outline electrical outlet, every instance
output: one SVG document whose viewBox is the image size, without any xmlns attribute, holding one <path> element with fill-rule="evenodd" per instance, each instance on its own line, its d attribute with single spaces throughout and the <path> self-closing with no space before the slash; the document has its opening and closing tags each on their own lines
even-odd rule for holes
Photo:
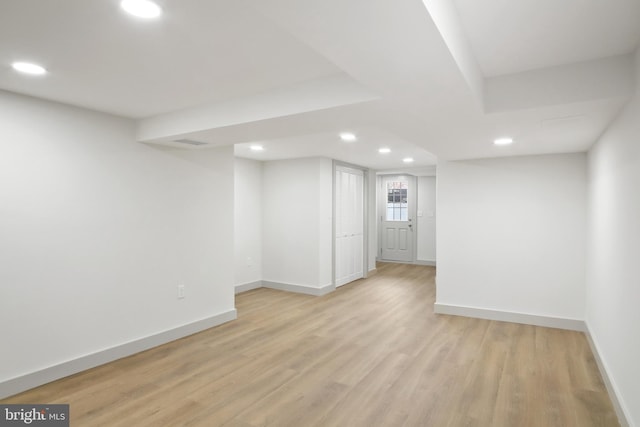
<svg viewBox="0 0 640 427">
<path fill-rule="evenodd" d="M 179 284 L 178 287 L 178 299 L 182 299 L 185 298 L 185 285 L 183 284 Z"/>
</svg>

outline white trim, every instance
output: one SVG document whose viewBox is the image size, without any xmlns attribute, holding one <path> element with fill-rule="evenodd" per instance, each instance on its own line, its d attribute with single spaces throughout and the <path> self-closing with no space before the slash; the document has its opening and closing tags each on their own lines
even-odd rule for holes
<svg viewBox="0 0 640 427">
<path fill-rule="evenodd" d="M 417 260 L 413 263 L 417 265 L 430 266 L 436 267 L 436 261 L 434 260 Z"/>
<path fill-rule="evenodd" d="M 601 355 L 599 349 L 599 347 L 590 331 L 588 322 L 585 322 L 586 326 L 585 335 L 590 346 L 597 365 L 606 387 L 608 393 L 617 415 L 621 427 L 630 427 L 630 414 L 621 398 L 621 394 L 617 391 L 619 390 L 614 380 L 608 373 L 607 365 Z"/>
<path fill-rule="evenodd" d="M 583 332 L 587 329 L 584 320 L 537 315 L 479 308 L 445 304 L 439 303 L 434 303 L 434 313 L 439 314 L 445 314 L 484 319 L 517 323 L 546 327 L 570 330 Z"/>
<path fill-rule="evenodd" d="M 37 371 L 7 380 L 0 383 L 0 399 L 5 398 L 42 385 L 95 367 L 135 354 L 202 331 L 236 319 L 237 315 L 236 308 L 216 315 L 132 341 L 90 354 Z"/>
<path fill-rule="evenodd" d="M 256 289 L 263 287 L 261 279 L 257 281 L 242 284 L 236 285 L 235 286 L 235 294 L 236 294 Z"/>
<path fill-rule="evenodd" d="M 262 281 L 262 286 L 267 288 L 291 292 L 304 294 L 316 296 L 322 296 L 328 294 L 336 289 L 335 285 L 331 284 L 326 285 L 318 288 L 309 286 L 266 281 Z"/>
<path fill-rule="evenodd" d="M 381 260 L 376 260 L 377 262 L 386 263 L 402 264 L 409 265 L 418 265 L 418 263 L 414 261 L 397 261 L 393 260 L 379 259 Z"/>
<path fill-rule="evenodd" d="M 337 288 L 332 283 L 318 288 L 304 285 L 300 285 L 277 282 L 267 281 L 262 280 L 234 286 L 236 294 L 259 288 L 267 288 L 284 291 L 309 295 L 318 296 L 325 295 L 335 290 Z M 377 273 L 377 269 L 373 269 L 368 274 L 373 274 Z"/>
</svg>

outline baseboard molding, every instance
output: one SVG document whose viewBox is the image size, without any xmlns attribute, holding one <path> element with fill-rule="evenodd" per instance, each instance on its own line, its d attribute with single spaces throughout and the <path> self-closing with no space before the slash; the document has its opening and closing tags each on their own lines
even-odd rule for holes
<svg viewBox="0 0 640 427">
<path fill-rule="evenodd" d="M 235 285 L 235 294 L 245 292 L 263 287 L 261 279 L 260 281 L 256 281 L 238 285 Z"/>
<path fill-rule="evenodd" d="M 53 381 L 123 358 L 149 349 L 202 331 L 236 319 L 237 315 L 236 308 L 222 313 L 165 331 L 87 355 L 37 371 L 8 380 L 0 383 L 0 399 L 8 397 Z"/>
<path fill-rule="evenodd" d="M 592 351 L 597 365 L 606 387 L 608 393 L 618 417 L 621 427 L 630 427 L 630 416 L 627 415 L 628 413 L 622 399 L 619 398 L 618 388 L 608 372 L 607 366 L 602 357 L 598 346 L 591 333 L 588 323 L 586 321 L 585 335 Z"/>
<path fill-rule="evenodd" d="M 431 266 L 436 267 L 436 262 L 434 261 L 425 260 L 403 261 L 388 260 L 376 258 L 376 262 L 386 263 L 403 264 L 412 265 L 416 265 Z"/>
<path fill-rule="evenodd" d="M 437 314 L 444 314 L 508 322 L 524 324 L 584 332 L 586 328 L 585 322 L 581 320 L 536 315 L 494 310 L 472 307 L 435 303 L 433 311 Z"/>
<path fill-rule="evenodd" d="M 316 296 L 322 296 L 327 294 L 335 290 L 335 286 L 331 284 L 318 288 L 308 286 L 291 284 L 277 282 L 267 281 L 262 281 L 262 286 L 268 288 L 285 291 L 304 294 Z"/>
<path fill-rule="evenodd" d="M 308 286 L 261 280 L 235 286 L 235 294 L 244 292 L 255 289 L 263 288 L 267 288 L 284 291 L 316 296 L 320 296 L 325 295 L 335 290 L 335 286 L 331 284 L 318 288 Z"/>
</svg>

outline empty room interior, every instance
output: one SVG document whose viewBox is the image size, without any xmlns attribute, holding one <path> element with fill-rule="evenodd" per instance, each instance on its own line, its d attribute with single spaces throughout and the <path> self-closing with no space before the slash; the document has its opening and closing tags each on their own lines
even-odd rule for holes
<svg viewBox="0 0 640 427">
<path fill-rule="evenodd" d="M 0 393 L 0 425 L 30 405 L 66 405 L 73 426 L 640 426 L 640 76 L 640 1 L 636 0 L 261 0 L 56 0 L 0 0 Z"/>
</svg>

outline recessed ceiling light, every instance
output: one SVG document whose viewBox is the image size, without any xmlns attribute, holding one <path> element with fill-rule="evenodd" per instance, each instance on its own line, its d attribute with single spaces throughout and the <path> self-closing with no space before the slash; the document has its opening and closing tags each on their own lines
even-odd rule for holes
<svg viewBox="0 0 640 427">
<path fill-rule="evenodd" d="M 47 73 L 46 69 L 39 65 L 31 63 L 23 62 L 15 62 L 11 64 L 13 69 L 22 73 L 33 75 L 43 75 Z"/>
<path fill-rule="evenodd" d="M 382 154 L 387 154 L 391 152 L 391 149 L 389 148 L 381 148 L 377 151 Z"/>
<path fill-rule="evenodd" d="M 340 133 L 340 138 L 343 140 L 341 141 L 350 142 L 356 141 L 357 138 L 356 138 L 355 134 L 347 132 L 342 132 L 344 133 Z"/>
<path fill-rule="evenodd" d="M 128 13 L 137 17 L 143 18 L 147 19 L 156 18 L 160 16 L 162 12 L 161 8 L 155 3 L 149 0 L 122 0 L 120 4 L 121 8 Z"/>
<path fill-rule="evenodd" d="M 413 158 L 409 157 L 406 158 L 405 159 L 404 157 L 403 162 L 407 163 L 411 163 L 415 160 Z"/>
<path fill-rule="evenodd" d="M 253 151 L 264 151 L 264 147 L 261 145 L 257 145 L 251 145 L 250 148 Z"/>
<path fill-rule="evenodd" d="M 509 145 L 513 143 L 513 139 L 511 138 L 500 138 L 494 140 L 494 145 L 502 146 Z"/>
</svg>

